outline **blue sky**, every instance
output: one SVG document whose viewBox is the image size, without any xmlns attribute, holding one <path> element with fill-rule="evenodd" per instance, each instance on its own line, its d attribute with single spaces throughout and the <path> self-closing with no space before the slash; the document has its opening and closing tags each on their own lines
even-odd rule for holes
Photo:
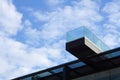
<svg viewBox="0 0 120 80">
<path fill-rule="evenodd" d="M 71 55 L 66 51 L 65 50 L 66 36 L 66 32 L 79 27 L 81 26 L 85 26 L 87 27 L 106 43 L 110 48 L 114 48 L 119 46 L 120 42 L 120 9 L 119 4 L 120 6 L 120 0 L 0 0 L 0 65 L 1 63 L 0 70 L 0 80 L 7 80 L 33 72 L 63 63 L 77 59 Z"/>
</svg>

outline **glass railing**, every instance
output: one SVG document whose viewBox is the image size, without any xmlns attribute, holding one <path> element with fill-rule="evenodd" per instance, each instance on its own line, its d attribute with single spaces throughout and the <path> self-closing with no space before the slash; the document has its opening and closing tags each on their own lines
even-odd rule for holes
<svg viewBox="0 0 120 80">
<path fill-rule="evenodd" d="M 75 29 L 71 31 L 67 32 L 67 42 L 73 41 L 80 38 L 85 37 L 86 37 L 91 41 L 99 48 L 103 51 L 109 50 L 109 47 L 102 42 L 98 37 L 95 36 L 97 35 L 95 35 L 85 27 L 82 27 Z"/>
</svg>

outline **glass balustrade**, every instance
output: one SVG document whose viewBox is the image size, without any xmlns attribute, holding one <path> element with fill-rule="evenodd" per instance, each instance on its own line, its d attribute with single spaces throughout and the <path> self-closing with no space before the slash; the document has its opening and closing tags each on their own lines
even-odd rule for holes
<svg viewBox="0 0 120 80">
<path fill-rule="evenodd" d="M 95 44 L 93 45 L 95 45 L 103 51 L 109 50 L 109 47 L 105 44 L 97 37 L 96 36 L 95 34 L 94 34 L 85 27 L 81 27 L 76 29 L 75 29 L 71 31 L 67 32 L 67 42 L 70 42 L 83 37 L 87 37 L 90 41 L 93 41 L 91 42 Z"/>
</svg>

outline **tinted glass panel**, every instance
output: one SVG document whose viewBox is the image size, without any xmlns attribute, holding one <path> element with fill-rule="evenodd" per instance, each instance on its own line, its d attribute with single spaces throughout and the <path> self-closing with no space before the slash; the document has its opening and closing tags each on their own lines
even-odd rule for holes
<svg viewBox="0 0 120 80">
<path fill-rule="evenodd" d="M 114 52 L 110 54 L 105 55 L 109 58 L 111 58 L 115 57 L 120 56 L 120 51 L 116 51 L 118 52 Z"/>
<path fill-rule="evenodd" d="M 43 72 L 45 73 L 38 74 L 38 76 L 43 77 L 51 75 L 51 73 L 49 72 Z"/>
<path fill-rule="evenodd" d="M 75 68 L 76 68 L 86 65 L 86 64 L 82 62 L 80 62 L 73 64 L 69 65 L 69 67 L 74 69 Z"/>
<path fill-rule="evenodd" d="M 32 78 L 30 77 L 28 77 L 24 79 L 22 80 L 32 80 Z"/>
<path fill-rule="evenodd" d="M 63 71 L 63 68 L 61 68 L 63 67 L 52 70 L 53 72 L 58 73 Z"/>
</svg>

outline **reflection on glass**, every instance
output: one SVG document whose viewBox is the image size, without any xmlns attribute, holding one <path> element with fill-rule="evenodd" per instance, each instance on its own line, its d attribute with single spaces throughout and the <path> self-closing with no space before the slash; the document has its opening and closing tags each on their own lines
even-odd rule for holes
<svg viewBox="0 0 120 80">
<path fill-rule="evenodd" d="M 80 62 L 73 64 L 69 65 L 69 67 L 74 69 L 75 68 L 76 68 L 86 65 L 84 62 Z"/>
<path fill-rule="evenodd" d="M 37 75 L 33 75 L 35 76 L 32 76 L 32 80 L 39 80 L 41 78 Z"/>
<path fill-rule="evenodd" d="M 105 55 L 109 58 L 111 58 L 115 57 L 120 56 L 120 51 L 116 51 L 118 52 L 114 52 L 110 54 Z"/>
<path fill-rule="evenodd" d="M 39 77 L 43 77 L 51 75 L 51 73 L 49 72 L 45 72 L 38 74 Z"/>
<path fill-rule="evenodd" d="M 106 45 L 99 39 L 90 31 L 86 28 L 85 27 L 81 27 L 79 28 L 78 28 L 68 32 L 67 35 L 67 42 L 73 41 L 80 38 L 85 37 L 86 37 L 90 40 L 99 48 L 104 51 L 109 50 L 109 47 Z"/>
<path fill-rule="evenodd" d="M 32 77 L 28 77 L 24 79 L 22 80 L 32 80 Z"/>
<path fill-rule="evenodd" d="M 58 73 L 63 71 L 63 68 L 61 68 L 63 67 L 52 70 L 53 72 Z"/>
</svg>

